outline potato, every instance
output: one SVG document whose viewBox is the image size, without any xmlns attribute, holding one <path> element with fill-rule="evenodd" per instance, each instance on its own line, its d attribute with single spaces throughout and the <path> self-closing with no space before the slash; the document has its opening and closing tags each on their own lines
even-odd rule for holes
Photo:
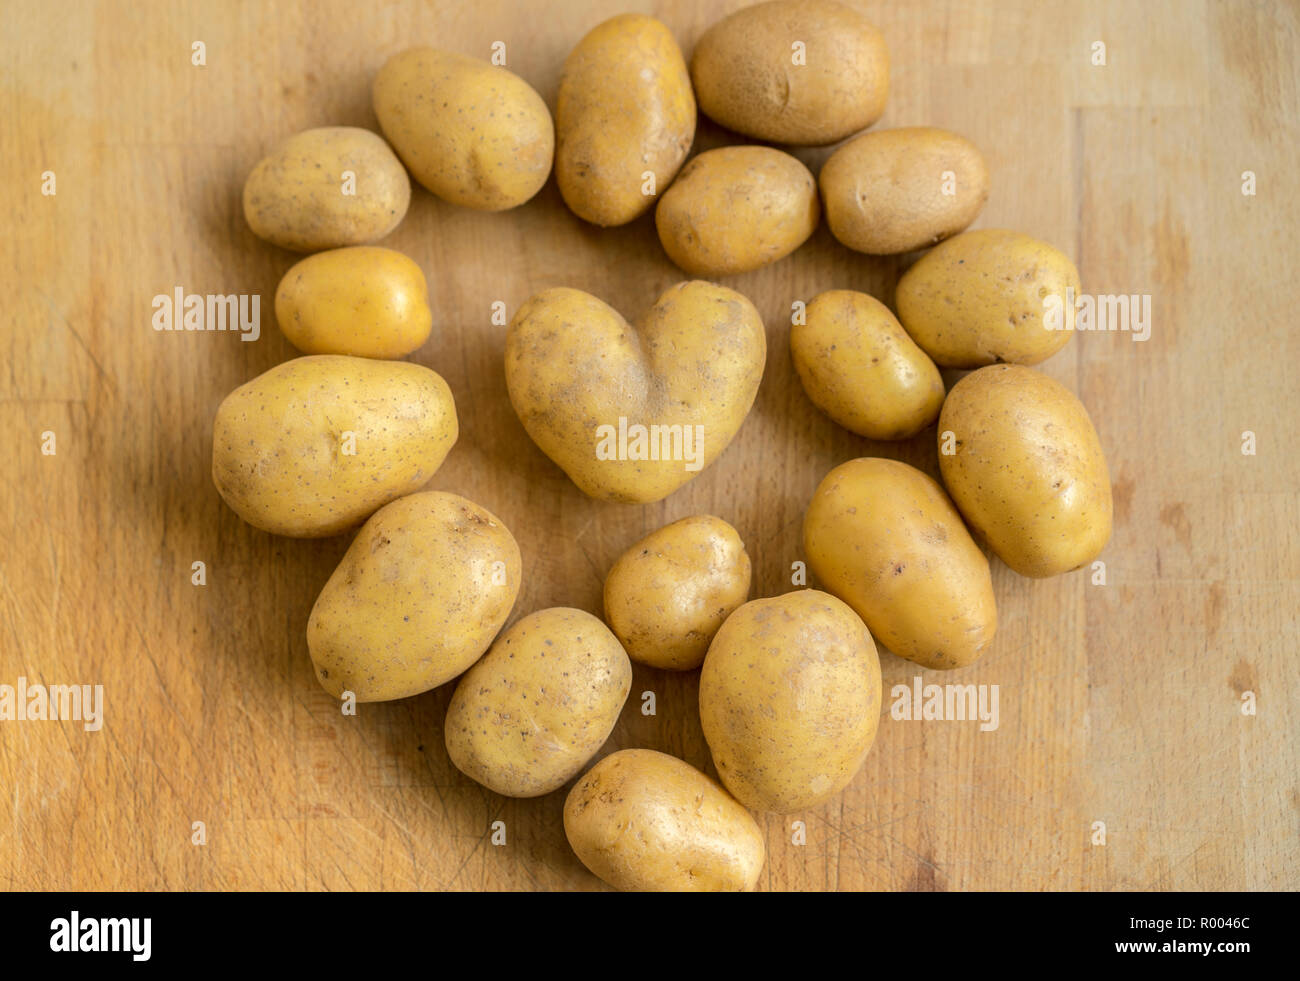
<svg viewBox="0 0 1300 981">
<path fill-rule="evenodd" d="M 849 604 L 867 625 L 875 639 L 897 655 L 931 668 L 958 668 L 973 662 L 988 648 L 996 630 L 997 619 L 989 565 L 942 488 L 927 475 L 903 463 L 887 459 L 863 458 L 846 462 L 830 471 L 816 490 L 805 516 L 802 536 L 810 568 L 825 588 Z"/>
<path fill-rule="evenodd" d="M 677 181 L 661 196 L 655 215 L 657 232 L 664 249 L 672 261 L 691 275 L 716 277 L 750 271 L 784 258 L 806 241 L 816 228 L 820 213 L 815 181 L 805 166 L 794 157 L 769 147 L 731 146 L 708 151 L 695 157 L 683 170 Z"/>
<path fill-rule="evenodd" d="M 738 292 L 696 280 L 671 286 L 634 328 L 603 301 L 575 289 L 549 289 L 528 300 L 512 319 L 505 346 L 506 382 L 511 402 L 529 436 L 589 497 L 641 503 L 660 500 L 697 475 L 722 453 L 744 420 L 758 391 L 766 356 L 764 327 L 754 306 Z"/>
<path fill-rule="evenodd" d="M 866 293 L 833 289 L 817 296 L 808 304 L 802 323 L 793 324 L 790 336 L 792 360 L 806 392 L 814 404 L 842 426 L 858 434 L 875 440 L 897 440 L 913 436 L 936 420 L 944 397 L 944 385 L 937 367 L 909 337 L 887 307 Z"/>
<path fill-rule="evenodd" d="M 212 470 L 214 483 L 226 503 L 247 522 L 264 531 L 294 537 L 323 537 L 353 528 L 386 503 L 420 488 L 434 475 L 458 437 L 458 423 L 453 398 L 445 381 L 432 370 L 415 364 L 323 355 L 298 358 L 278 365 L 230 393 L 219 406 L 214 420 Z"/>
<path fill-rule="evenodd" d="M 645 749 L 629 749 L 614 753 L 597 763 L 570 791 L 564 806 L 564 831 L 576 855 L 589 870 L 616 889 L 627 891 L 749 891 L 756 885 L 765 859 L 764 836 L 752 816 L 717 783 L 687 763 L 669 755 Z"/>
<path fill-rule="evenodd" d="M 529 84 L 506 69 L 482 60 L 420 46 L 393 55 L 378 72 L 373 87 L 373 105 L 382 130 L 417 181 L 434 194 L 451 203 L 480 210 L 497 211 L 515 207 L 532 198 L 544 186 L 552 166 L 555 133 L 547 105 Z"/>
<path fill-rule="evenodd" d="M 1050 329 L 1046 317 L 1048 297 L 1055 296 L 1064 304 L 1068 288 L 1080 294 L 1079 275 L 1072 262 L 1055 248 L 1019 233 L 1003 230 L 976 230 L 957 235 L 928 252 L 901 277 L 895 294 L 899 320 L 915 342 L 941 367 L 972 368 L 1000 362 L 1035 364 L 1054 354 L 1070 340 L 1071 331 Z"/>
<path fill-rule="evenodd" d="M 310 614 L 307 630 L 308 646 L 320 685 L 336 699 L 351 690 L 359 703 L 397 699 L 427 691 L 460 675 L 484 653 L 512 610 L 521 582 L 521 555 L 514 537 L 498 517 L 465 498 L 442 491 L 409 495 L 384 506 L 366 522 L 322 590 Z"/>
<path fill-rule="evenodd" d="M 685 518 L 661 528 L 626 550 L 609 572 L 604 585 L 604 608 L 607 622 L 633 660 L 659 669 L 688 670 L 700 667 L 713 636 L 726 618 L 747 599 L 751 581 L 751 561 L 736 530 L 720 518 L 706 515 Z"/>
<path fill-rule="evenodd" d="M 910 127 L 864 133 L 837 149 L 822 167 L 819 181 L 827 222 L 834 237 L 848 247 L 868 254 L 895 254 L 931 246 L 966 229 L 979 215 L 989 195 L 989 174 L 983 157 L 973 144 L 955 133 L 928 127 Z"/>
<path fill-rule="evenodd" d="M 675 177 L 692 145 L 696 123 L 696 106 L 685 62 L 672 33 L 658 20 L 637 14 L 623 14 L 603 22 L 586 35 L 566 58 L 556 104 L 556 172 L 559 189 L 567 205 L 582 219 L 604 227 L 627 224 L 651 208 L 657 196 Z M 653 175 L 653 190 L 645 194 L 646 173 Z"/>
<path fill-rule="evenodd" d="M 789 813 L 818 806 L 842 791 L 859 771 L 874 740 L 880 714 L 881 674 L 874 642 L 861 620 L 846 604 L 826 593 L 809 589 L 744 604 L 729 617 L 713 639 L 703 665 L 698 693 L 702 728 L 723 785 L 744 805 L 756 810 Z"/>
<path fill-rule="evenodd" d="M 1112 492 L 1105 458 L 1095 429 L 1085 407 L 1064 385 L 1033 369 L 1012 364 L 985 367 L 962 378 L 951 390 L 940 416 L 940 468 L 944 480 L 967 523 L 1009 567 L 1024 576 L 1047 578 L 1092 563 L 1107 544 L 1112 530 Z"/>
<path fill-rule="evenodd" d="M 288 250 L 307 252 L 368 243 L 387 236 L 403 219 L 410 201 L 410 184 L 405 170 L 384 139 L 367 130 L 353 127 L 329 127 L 306 130 L 289 138 L 256 164 L 243 187 L 243 209 L 249 227 L 258 237 Z"/>
<path fill-rule="evenodd" d="M 297 262 L 282 278 L 275 297 L 275 313 L 282 332 L 295 347 L 307 354 L 337 354 L 382 359 L 400 358 L 418 349 L 429 336 L 432 324 L 425 277 L 419 266 L 404 254 L 380 247 L 353 247 L 322 252 Z"/>
<path fill-rule="evenodd" d="M 690 70 L 701 111 L 723 126 L 760 140 L 795 145 L 827 145 L 874 124 L 884 112 L 889 86 L 889 56 L 882 34 L 852 7 L 826 0 L 778 0 L 742 8 L 709 28 L 695 46 Z"/>
<path fill-rule="evenodd" d="M 620 643 L 599 619 L 578 609 L 553 608 L 536 611 L 513 624 L 459 681 L 446 715 L 445 740 L 449 757 L 460 771 L 493 791 L 509 797 L 536 797 L 557 789 L 580 771 L 609 738 L 629 693 L 632 680 L 632 666 Z"/>
</svg>

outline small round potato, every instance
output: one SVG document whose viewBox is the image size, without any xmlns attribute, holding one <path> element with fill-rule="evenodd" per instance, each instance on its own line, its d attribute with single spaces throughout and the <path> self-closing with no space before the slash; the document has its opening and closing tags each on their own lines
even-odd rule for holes
<svg viewBox="0 0 1300 981">
<path fill-rule="evenodd" d="M 521 583 L 521 557 L 517 543 L 506 526 L 487 510 L 455 494 L 428 492 L 402 497 L 376 512 L 364 525 L 318 597 L 307 624 L 308 646 L 321 686 L 337 699 L 350 690 L 361 703 L 402 698 L 432 689 L 460 675 L 482 655 L 511 612 Z"/>
<path fill-rule="evenodd" d="M 917 261 L 899 280 L 895 296 L 899 319 L 913 340 L 941 367 L 972 368 L 1002 362 L 1029 364 L 1039 363 L 1065 346 L 1073 331 L 1052 328 L 1048 313 L 1054 302 L 1071 309 L 1066 297 L 1080 294 L 1079 274 L 1071 261 L 1054 247 L 1016 232 L 990 229 L 965 232 L 945 241 Z"/>
<path fill-rule="evenodd" d="M 821 212 L 814 179 L 805 166 L 793 156 L 768 147 L 732 146 L 707 151 L 694 158 L 683 170 L 678 179 L 661 198 L 656 210 L 656 228 L 665 251 L 680 268 L 695 276 L 722 276 L 750 271 L 784 258 L 805 242 L 816 228 Z"/>
<path fill-rule="evenodd" d="M 749 602 L 734 611 L 715 636 L 701 670 L 699 706 L 703 731 L 723 785 L 743 804 L 755 810 L 786 813 L 817 807 L 843 790 L 861 768 L 874 739 L 880 714 L 881 676 L 875 645 L 865 625 L 847 605 L 827 593 L 809 589 Z"/>
<path fill-rule="evenodd" d="M 624 225 L 646 212 L 675 177 L 692 145 L 696 123 L 696 105 L 684 58 L 670 30 L 658 20 L 638 14 L 623 14 L 606 21 L 589 32 L 566 58 L 556 103 L 556 172 L 559 189 L 567 205 L 583 220 L 602 226 Z"/>
<path fill-rule="evenodd" d="M 750 891 L 756 884 L 766 858 L 763 833 L 751 815 L 716 782 L 680 759 L 651 750 L 631 749 L 616 752 L 598 762 L 570 791 L 564 806 L 564 829 L 570 845 L 586 867 L 605 882 L 622 891 L 700 892 L 707 891 Z"/>
<path fill-rule="evenodd" d="M 432 319 L 424 273 L 414 261 L 398 251 L 377 247 L 353 247 L 322 252 L 297 262 L 282 278 L 275 297 L 275 313 L 282 332 L 295 347 L 307 354 L 337 354 L 380 359 L 398 359 L 418 349 L 430 334 Z"/>
<path fill-rule="evenodd" d="M 790 340 L 793 363 L 811 401 L 839 424 L 860 435 L 877 440 L 899 440 L 915 435 L 937 419 L 944 396 L 944 385 L 939 370 L 907 334 L 886 306 L 867 294 L 848 290 L 831 290 L 818 295 L 807 306 L 803 322 L 792 326 Z"/>
<path fill-rule="evenodd" d="M 1112 529 L 1112 491 L 1105 458 L 1095 429 L 1085 407 L 1064 385 L 1033 369 L 1014 365 L 985 366 L 956 383 L 946 400 L 939 420 L 940 464 L 943 479 L 969 525 L 1009 567 L 1024 576 L 1047 577 L 1074 570 L 1095 560 L 1108 542 Z M 943 452 L 946 439 L 956 450 L 950 454 Z"/>
<path fill-rule="evenodd" d="M 511 322 L 505 345 L 506 382 L 510 401 L 530 437 L 589 497 L 639 503 L 659 501 L 696 476 L 722 453 L 742 424 L 756 396 L 765 363 L 766 343 L 762 321 L 752 304 L 738 292 L 710 283 L 692 280 L 669 287 L 634 327 L 600 299 L 575 289 L 553 288 L 534 296 L 521 307 Z"/>
<path fill-rule="evenodd" d="M 604 613 L 613 631 L 634 661 L 658 668 L 689 671 L 701 666 L 714 634 L 729 615 L 747 599 L 751 581 L 751 561 L 735 528 L 714 516 L 695 516 L 676 521 L 652 533 L 622 554 L 609 573 L 604 586 Z"/>
<path fill-rule="evenodd" d="M 988 648 L 996 631 L 997 617 L 989 565 L 942 488 L 927 475 L 903 463 L 881 458 L 860 458 L 835 467 L 820 483 L 805 515 L 803 537 L 810 568 L 826 588 L 849 604 L 867 625 L 875 638 L 896 654 L 930 668 L 957 668 L 973 662 Z"/>
<path fill-rule="evenodd" d="M 711 26 L 698 41 L 691 62 L 691 74 L 701 111 L 725 127 L 761 140 L 794 145 L 822 145 L 834 143 L 875 123 L 884 112 L 889 86 L 889 56 L 882 34 L 854 8 L 829 0 L 776 0 L 743 8 Z"/>
<path fill-rule="evenodd" d="M 223 499 L 245 521 L 264 531 L 294 537 L 324 537 L 354 528 L 384 504 L 423 486 L 435 474 L 458 437 L 458 423 L 451 391 L 440 375 L 422 365 L 320 354 L 286 361 L 231 392 L 219 406 L 213 425 L 212 478 Z"/>
<path fill-rule="evenodd" d="M 928 127 L 911 127 L 864 133 L 836 150 L 825 163 L 818 177 L 828 225 L 835 238 L 850 248 L 869 254 L 896 254 L 931 246 L 966 229 L 979 215 L 989 194 L 989 174 L 983 157 L 973 144 L 955 133 Z"/>
<path fill-rule="evenodd" d="M 253 168 L 243 188 L 243 206 L 247 224 L 258 237 L 288 250 L 308 252 L 374 242 L 390 233 L 404 218 L 410 201 L 410 185 L 405 169 L 384 140 L 374 132 L 354 127 L 324 127 L 300 132 L 283 142 Z"/>
<path fill-rule="evenodd" d="M 544 186 L 552 166 L 555 133 L 547 105 L 529 84 L 506 69 L 482 60 L 425 47 L 415 47 L 392 56 L 379 71 L 373 85 L 373 105 L 382 130 L 417 181 L 434 194 L 451 203 L 480 210 L 497 211 L 516 207 L 530 199 Z"/>
<path fill-rule="evenodd" d="M 627 654 L 603 622 L 582 610 L 552 607 L 535 612 L 516 622 L 499 637 L 485 656 L 466 672 L 456 687 L 446 715 L 445 742 L 451 760 L 463 773 L 497 793 L 512 797 L 536 797 L 557 789 L 579 772 L 609 738 L 631 688 L 632 670 Z"/>
</svg>

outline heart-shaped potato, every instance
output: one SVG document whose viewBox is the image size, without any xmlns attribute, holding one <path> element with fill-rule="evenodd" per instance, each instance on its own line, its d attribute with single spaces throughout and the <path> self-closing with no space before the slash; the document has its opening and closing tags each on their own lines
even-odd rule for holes
<svg viewBox="0 0 1300 981">
<path fill-rule="evenodd" d="M 742 424 L 756 396 L 765 363 L 766 343 L 762 320 L 751 302 L 735 291 L 703 281 L 689 281 L 670 287 L 635 327 L 599 298 L 571 288 L 548 289 L 525 302 L 510 325 L 505 354 L 507 387 L 513 407 L 531 438 L 589 497 L 645 504 L 660 500 L 690 480 L 719 456 Z"/>
</svg>

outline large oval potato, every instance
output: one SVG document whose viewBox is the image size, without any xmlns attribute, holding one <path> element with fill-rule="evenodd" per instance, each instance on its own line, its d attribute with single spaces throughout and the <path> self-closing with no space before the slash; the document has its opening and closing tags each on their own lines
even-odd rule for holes
<svg viewBox="0 0 1300 981">
<path fill-rule="evenodd" d="M 924 473 L 896 460 L 860 457 L 832 469 L 819 485 L 806 513 L 802 532 L 809 566 L 825 588 L 848 603 L 864 621 L 875 638 L 895 654 L 930 668 L 957 668 L 973 662 L 988 648 L 996 630 L 997 619 L 989 565 L 942 488 Z"/>
<path fill-rule="evenodd" d="M 793 145 L 823 145 L 833 143 L 873 124 L 884 112 L 889 86 L 889 55 L 882 34 L 852 7 L 829 0 L 775 0 L 742 8 L 709 28 L 696 44 L 691 63 L 691 74 L 701 111 L 725 127 L 758 139 Z"/>
<path fill-rule="evenodd" d="M 931 246 L 966 229 L 977 218 L 989 195 L 989 174 L 983 157 L 973 143 L 954 133 L 930 127 L 909 127 L 864 133 L 837 149 L 821 168 L 819 182 L 828 225 L 835 238 L 848 247 L 868 254 L 895 254 Z"/>
<path fill-rule="evenodd" d="M 547 105 L 529 84 L 504 68 L 476 58 L 418 46 L 391 56 L 379 71 L 373 84 L 373 105 L 382 130 L 417 181 L 437 196 L 456 205 L 490 211 L 509 209 L 528 201 L 544 186 L 551 169 L 554 150 L 554 129 Z"/>
<path fill-rule="evenodd" d="M 756 810 L 787 813 L 819 806 L 843 790 L 858 772 L 872 745 L 878 724 L 881 698 L 880 668 L 874 642 L 857 614 L 833 595 L 808 589 L 747 603 L 734 612 L 715 635 L 703 665 L 698 691 L 702 729 L 723 785 L 743 804 Z"/>
<path fill-rule="evenodd" d="M 658 20 L 638 14 L 622 14 L 604 22 L 585 35 L 565 61 L 556 103 L 556 171 L 558 186 L 567 205 L 582 219 L 604 227 L 628 223 L 651 208 L 660 190 L 669 186 L 683 163 L 693 141 L 696 124 L 696 104 L 684 58 L 670 30 Z M 653 191 L 645 193 L 647 171 L 651 175 Z"/>
<path fill-rule="evenodd" d="M 954 385 L 940 414 L 940 466 L 944 482 L 969 525 L 1010 568 L 1025 576 L 1046 577 L 1070 571 L 1093 561 L 1107 544 L 1112 530 L 1112 492 L 1106 461 L 1095 429 L 1085 407 L 1066 387 L 1042 373 L 1023 366 L 996 365 L 971 373 Z M 951 432 L 952 454 L 944 452 L 945 432 Z"/>
<path fill-rule="evenodd" d="M 337 534 L 356 526 L 381 506 L 424 485 L 438 469 L 458 437 L 458 423 L 452 394 L 441 376 L 418 364 L 323 355 L 298 358 L 278 365 L 230 393 L 218 407 L 213 428 L 212 478 L 223 499 L 243 519 L 263 531 L 295 537 L 319 537 Z"/>
<path fill-rule="evenodd" d="M 308 620 L 306 639 L 320 685 L 337 699 L 350 690 L 361 703 L 402 698 L 432 689 L 460 675 L 482 655 L 511 612 L 521 583 L 521 557 L 517 543 L 506 526 L 489 511 L 455 494 L 428 492 L 406 496 L 381 508 L 366 522 L 320 593 Z"/>
<path fill-rule="evenodd" d="M 635 327 L 597 297 L 569 288 L 549 289 L 529 299 L 512 319 L 505 346 L 506 378 L 510 401 L 530 437 L 589 497 L 640 503 L 660 500 L 700 473 L 721 454 L 743 422 L 755 398 L 765 364 L 766 346 L 763 324 L 752 304 L 738 292 L 695 280 L 670 287 Z"/>
<path fill-rule="evenodd" d="M 497 793 L 512 797 L 535 797 L 554 791 L 579 772 L 606 741 L 617 722 L 631 687 L 632 669 L 627 654 L 605 624 L 587 612 L 568 608 L 553 608 L 536 611 L 513 624 L 459 681 L 446 715 L 445 744 L 451 760 L 463 773 Z"/>
<path fill-rule="evenodd" d="M 570 791 L 564 806 L 564 829 L 570 845 L 586 867 L 609 885 L 624 891 L 750 891 L 756 884 L 766 856 L 763 834 L 751 815 L 716 782 L 680 759 L 651 750 L 631 749 L 616 752 L 597 763 Z"/>
<path fill-rule="evenodd" d="M 897 440 L 913 436 L 937 419 L 944 396 L 943 380 L 936 366 L 910 338 L 886 306 L 867 294 L 848 290 L 831 290 L 818 295 L 807 305 L 803 322 L 792 325 L 790 339 L 793 364 L 811 401 L 843 427 L 874 440 Z"/>
<path fill-rule="evenodd" d="M 381 247 L 354 247 L 320 252 L 297 263 L 283 276 L 275 296 L 276 319 L 284 335 L 297 348 L 307 354 L 337 354 L 382 359 L 398 359 L 421 347 L 433 326 L 425 277 L 418 264 L 402 253 Z"/>
<path fill-rule="evenodd" d="M 720 518 L 708 515 L 685 518 L 662 527 L 626 550 L 611 569 L 604 584 L 604 610 L 609 625 L 633 660 L 659 669 L 688 670 L 699 667 L 718 628 L 734 610 L 746 601 L 751 583 L 751 561 L 736 530 Z"/>
<path fill-rule="evenodd" d="M 1040 362 L 1064 347 L 1073 332 L 1051 327 L 1046 304 L 1055 300 L 1071 310 L 1067 297 L 1080 293 L 1079 275 L 1073 263 L 1056 248 L 1017 232 L 990 229 L 965 232 L 943 242 L 918 260 L 900 279 L 895 294 L 899 320 L 916 343 L 941 367 L 973 368 L 1000 362 L 1031 364 Z"/>
<path fill-rule="evenodd" d="M 754 145 L 716 148 L 696 156 L 682 171 L 676 182 L 661 196 L 655 215 L 657 231 L 665 252 L 680 268 L 695 276 L 725 276 L 759 268 L 791 254 L 814 233 L 821 210 L 813 176 L 799 160 L 778 150 Z"/>
<path fill-rule="evenodd" d="M 354 127 L 327 127 L 307 130 L 290 137 L 254 166 L 243 188 L 243 208 L 248 225 L 258 237 L 289 250 L 307 252 L 368 243 L 384 237 L 400 223 L 409 207 L 410 185 L 406 172 L 388 144 L 374 132 Z"/>
</svg>

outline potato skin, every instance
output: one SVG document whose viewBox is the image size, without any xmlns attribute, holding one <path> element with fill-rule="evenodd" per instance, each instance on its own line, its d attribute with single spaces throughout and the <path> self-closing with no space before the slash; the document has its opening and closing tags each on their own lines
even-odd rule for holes
<svg viewBox="0 0 1300 981">
<path fill-rule="evenodd" d="M 1086 408 L 1064 385 L 1033 369 L 1016 365 L 996 365 L 969 374 L 953 386 L 940 415 L 940 467 L 945 484 L 969 525 L 1010 568 L 1027 577 L 1047 577 L 1074 570 L 1095 560 L 1109 540 L 1112 529 L 1112 490 L 1103 450 Z M 948 455 L 942 451 L 943 431 L 954 432 L 956 453 Z"/>
<path fill-rule="evenodd" d="M 665 252 L 674 263 L 693 276 L 717 277 L 745 272 L 775 262 L 793 252 L 813 234 L 819 221 L 820 205 L 813 176 L 799 160 L 776 149 L 756 146 L 732 146 L 706 151 L 690 161 L 670 188 L 661 196 L 655 215 L 657 231 Z"/>
<path fill-rule="evenodd" d="M 945 241 L 917 261 L 899 280 L 895 297 L 899 320 L 916 343 L 941 367 L 973 368 L 1000 362 L 1034 364 L 1043 361 L 1069 343 L 1072 331 L 1047 328 L 1042 297 L 1055 293 L 1064 301 L 1067 287 L 1080 294 L 1079 274 L 1071 261 L 1054 247 L 1016 232 L 990 229 L 965 232 Z"/>
<path fill-rule="evenodd" d="M 695 45 L 690 72 L 701 111 L 723 126 L 757 139 L 792 145 L 823 145 L 834 143 L 875 123 L 884 112 L 889 86 L 889 55 L 882 34 L 856 10 L 833 0 L 776 0 L 743 8 L 711 26 Z M 794 65 L 792 45 L 799 40 L 806 45 L 806 64 Z"/>
<path fill-rule="evenodd" d="M 867 294 L 848 290 L 831 290 L 818 295 L 806 306 L 804 322 L 792 325 L 790 339 L 792 358 L 806 393 L 814 404 L 844 428 L 875 440 L 900 440 L 915 435 L 937 419 L 944 397 L 943 379 L 935 365 L 911 339 L 886 306 Z"/>
<path fill-rule="evenodd" d="M 564 806 L 564 828 L 571 847 L 586 867 L 605 882 L 622 891 L 702 892 L 707 891 L 750 891 L 756 884 L 765 859 L 764 835 L 753 818 L 722 786 L 680 759 L 651 750 L 631 749 L 616 752 L 598 762 L 570 791 Z"/>
<path fill-rule="evenodd" d="M 864 133 L 837 149 L 823 165 L 819 181 L 827 222 L 834 237 L 848 247 L 868 254 L 896 254 L 932 246 L 966 229 L 978 216 L 989 196 L 989 174 L 985 160 L 973 143 L 954 133 L 930 127 L 909 127 Z M 954 194 L 944 195 L 943 173 L 954 174 Z"/>
<path fill-rule="evenodd" d="M 427 691 L 460 675 L 484 653 L 512 610 L 521 582 L 521 555 L 514 537 L 498 517 L 463 497 L 443 492 L 425 492 L 402 497 L 379 510 L 366 522 L 315 601 L 307 626 L 308 646 L 320 685 L 336 699 L 351 690 L 360 703 L 396 699 Z"/>
<path fill-rule="evenodd" d="M 297 263 L 283 276 L 275 296 L 275 313 L 282 332 L 295 347 L 307 354 L 334 354 L 381 359 L 398 359 L 418 349 L 427 338 L 433 325 L 425 277 L 417 263 L 398 251 L 378 247 L 353 247 L 320 252 Z"/>
<path fill-rule="evenodd" d="M 849 604 L 865 622 L 875 638 L 892 652 L 929 668 L 947 669 L 965 666 L 985 653 L 996 631 L 997 617 L 988 562 L 962 523 L 961 517 L 941 487 L 927 475 L 899 461 L 861 457 L 830 470 L 817 489 L 804 518 L 803 537 L 810 568 L 825 588 Z"/>
<path fill-rule="evenodd" d="M 623 14 L 603 22 L 586 35 L 567 57 L 558 90 L 556 109 L 556 175 L 559 188 L 568 207 L 583 220 L 605 227 L 626 224 L 650 209 L 658 194 L 643 195 L 643 172 L 652 171 L 657 192 L 669 186 L 679 170 L 693 142 L 696 124 L 696 104 L 684 58 L 670 30 L 658 20 L 637 14 Z"/>
<path fill-rule="evenodd" d="M 219 406 L 213 425 L 212 481 L 227 504 L 248 523 L 270 533 L 295 537 L 324 537 L 352 529 L 386 503 L 420 488 L 435 474 L 458 437 L 458 423 L 452 394 L 441 376 L 418 364 L 324 355 L 297 358 L 278 365 L 230 393 Z M 355 453 L 345 453 L 346 432 L 355 433 Z"/>
<path fill-rule="evenodd" d="M 506 382 L 511 403 L 530 437 L 589 497 L 639 503 L 659 501 L 697 475 L 721 454 L 743 422 L 755 398 L 765 364 L 766 344 L 762 321 L 751 303 L 741 294 L 714 284 L 696 281 L 670 286 L 634 328 L 600 299 L 577 290 L 560 288 L 543 291 L 524 303 L 511 322 L 505 346 Z M 703 427 L 699 470 L 687 470 L 683 460 L 599 459 L 601 426 L 617 427 L 621 416 L 630 424 Z"/>
<path fill-rule="evenodd" d="M 554 151 L 554 127 L 545 102 L 527 82 L 505 69 L 483 60 L 426 47 L 414 47 L 392 56 L 379 71 L 373 84 L 373 105 L 382 130 L 416 180 L 435 195 L 456 205 L 493 212 L 515 207 L 532 198 L 544 185 L 551 169 Z"/>
<path fill-rule="evenodd" d="M 692 670 L 701 666 L 713 636 L 727 617 L 747 599 L 751 582 L 751 562 L 738 533 L 729 523 L 710 515 L 688 517 L 662 527 L 626 550 L 611 569 L 604 584 L 605 619 L 633 660 L 659 669 Z"/>
<path fill-rule="evenodd" d="M 255 165 L 245 183 L 242 198 L 245 217 L 250 229 L 259 237 L 287 250 L 306 252 L 363 244 L 385 237 L 401 222 L 409 206 L 410 186 L 406 171 L 387 143 L 375 133 L 356 127 L 326 127 L 306 130 L 288 138 Z M 343 194 L 345 170 L 356 174 L 356 195 Z"/>
<path fill-rule="evenodd" d="M 457 685 L 446 716 L 445 743 L 452 762 L 468 776 L 497 793 L 512 797 L 537 797 L 559 788 L 579 771 L 604 744 L 616 724 L 633 680 L 631 664 L 618 640 L 598 618 L 578 609 L 552 608 L 533 612 L 507 629 L 484 656 L 466 672 Z"/>
<path fill-rule="evenodd" d="M 858 772 L 874 740 L 880 713 L 881 675 L 874 642 L 861 620 L 847 605 L 825 592 L 808 589 L 747 603 L 729 617 L 712 641 L 700 675 L 699 706 L 703 730 L 722 783 L 743 805 L 761 811 L 788 813 L 818 806 L 841 792 Z"/>
</svg>

